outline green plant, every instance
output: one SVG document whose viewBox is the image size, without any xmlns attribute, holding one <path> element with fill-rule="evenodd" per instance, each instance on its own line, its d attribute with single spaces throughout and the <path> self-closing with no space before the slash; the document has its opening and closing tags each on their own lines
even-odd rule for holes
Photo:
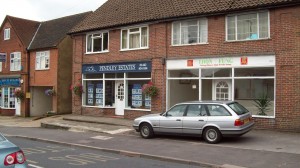
<svg viewBox="0 0 300 168">
<path fill-rule="evenodd" d="M 261 97 L 257 98 L 259 99 L 254 100 L 255 104 L 254 104 L 258 109 L 259 110 L 258 115 L 267 115 L 266 112 L 271 108 L 269 108 L 271 104 L 271 99 L 266 95 L 268 94 L 262 94 Z"/>
<path fill-rule="evenodd" d="M 146 95 L 150 95 L 148 96 L 153 97 L 157 95 L 158 93 L 158 88 L 156 86 L 155 87 L 151 81 L 149 82 L 148 83 L 143 85 L 142 88 L 142 92 Z"/>
<path fill-rule="evenodd" d="M 83 86 L 80 84 L 74 84 L 76 85 L 71 85 L 70 90 L 72 90 L 75 95 L 81 96 L 83 92 Z"/>
<path fill-rule="evenodd" d="M 20 89 L 15 89 L 14 92 L 14 97 L 15 97 L 19 100 L 23 100 L 25 96 L 24 92 Z"/>
</svg>

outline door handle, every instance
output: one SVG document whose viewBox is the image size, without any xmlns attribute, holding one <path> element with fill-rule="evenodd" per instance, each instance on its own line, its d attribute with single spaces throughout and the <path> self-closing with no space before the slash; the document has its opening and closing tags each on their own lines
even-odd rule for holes
<svg viewBox="0 0 300 168">
<path fill-rule="evenodd" d="M 176 119 L 176 121 L 181 121 L 181 119 Z"/>
<path fill-rule="evenodd" d="M 198 121 L 205 121 L 200 119 L 199 119 Z"/>
</svg>

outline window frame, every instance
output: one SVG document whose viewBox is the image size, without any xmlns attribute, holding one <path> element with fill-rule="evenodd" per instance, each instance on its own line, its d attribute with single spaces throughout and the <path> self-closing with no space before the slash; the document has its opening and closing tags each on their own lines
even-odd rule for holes
<svg viewBox="0 0 300 168">
<path fill-rule="evenodd" d="M 109 51 L 109 31 L 104 31 L 100 32 L 95 32 L 86 34 L 86 51 L 85 49 L 86 54 L 102 53 L 110 52 Z M 98 39 L 101 38 L 102 42 L 101 45 L 102 45 L 101 47 L 101 51 L 95 51 L 94 53 L 94 39 Z M 104 41 L 104 37 L 103 39 L 105 33 L 107 33 L 107 50 L 103 50 Z M 93 40 L 90 42 L 92 43 L 91 46 L 91 51 L 88 51 L 88 38 L 91 34 L 93 36 L 91 37 Z M 101 37 L 94 37 L 94 35 L 96 35 L 97 34 L 101 34 Z"/>
<path fill-rule="evenodd" d="M 149 26 L 147 25 L 140 25 L 142 26 L 137 26 L 133 27 L 123 28 L 121 29 L 120 38 L 120 50 L 123 51 L 133 50 L 148 49 L 149 47 Z M 139 38 L 140 42 L 139 43 L 139 47 L 137 48 L 129 48 L 130 39 L 130 35 L 132 35 L 133 34 L 139 34 Z M 146 28 L 147 30 L 147 34 L 146 32 L 147 38 L 147 45 L 144 47 L 142 47 L 142 28 Z M 122 48 L 123 44 L 123 38 L 122 40 L 123 35 L 123 31 L 126 31 L 127 32 L 126 41 L 126 48 Z M 131 32 L 129 31 L 133 29 L 139 29 L 138 33 L 136 32 Z"/>
<path fill-rule="evenodd" d="M 22 56 L 21 58 L 21 52 L 14 52 L 10 53 L 10 71 L 21 71 L 21 66 L 22 68 L 21 62 L 22 64 L 21 60 Z M 15 68 L 15 64 L 16 60 L 19 60 L 19 67 Z M 15 57 L 16 54 L 19 54 L 16 56 L 19 56 L 19 58 L 13 58 L 12 57 L 13 54 L 14 56 Z M 12 62 L 13 60 L 13 64 Z"/>
<path fill-rule="evenodd" d="M 2 87 L 1 89 L 0 87 L 1 91 L 1 97 L 0 102 L 1 100 L 1 105 L 0 107 L 4 109 L 15 109 L 16 107 L 16 100 L 14 96 L 13 95 L 13 93 L 16 88 L 14 87 Z M 7 107 L 5 107 L 5 103 L 4 105 L 5 99 L 7 99 L 8 100 Z M 7 98 L 4 97 L 6 96 L 4 90 L 7 89 L 8 95 L 7 93 Z M 13 101 L 11 101 L 12 99 L 13 98 Z M 11 103 L 14 102 L 14 104 Z M 12 105 L 14 106 L 11 106 Z"/>
<path fill-rule="evenodd" d="M 10 28 L 6 28 L 5 30 L 4 28 L 4 40 L 9 40 L 10 38 Z"/>
<path fill-rule="evenodd" d="M 225 38 L 226 42 L 244 41 L 262 40 L 269 39 L 270 39 L 270 12 L 267 10 L 263 11 L 255 11 L 251 12 L 241 13 L 226 15 L 225 20 Z M 237 24 L 237 16 L 246 15 L 250 15 L 252 14 L 256 14 L 257 22 L 257 38 L 255 39 L 243 39 L 239 40 L 237 36 L 238 35 L 237 30 L 238 29 Z M 267 13 L 268 20 L 267 24 L 268 28 L 268 36 L 263 38 L 260 38 L 259 35 L 260 31 L 259 30 L 259 13 Z M 232 17 L 233 15 L 235 19 L 235 39 L 233 40 L 229 40 L 228 37 L 228 17 Z"/>
<path fill-rule="evenodd" d="M 50 69 L 50 51 L 38 51 L 40 52 L 36 52 L 35 66 L 35 70 L 46 70 Z M 44 58 L 45 61 L 43 62 L 46 63 L 42 66 L 41 58 Z M 36 65 L 38 65 L 37 61 L 39 58 L 39 67 Z M 48 68 L 46 68 L 47 62 L 47 58 L 48 60 Z M 45 53 L 45 55 L 37 55 L 39 54 L 43 54 L 41 53 Z"/>
<path fill-rule="evenodd" d="M 177 21 L 176 21 L 172 23 L 171 38 L 171 45 L 174 46 L 180 46 L 191 45 L 208 44 L 208 18 L 206 17 L 201 17 L 203 18 L 192 19 Z M 192 43 L 182 44 L 182 31 L 181 33 L 182 27 L 182 23 L 185 22 L 194 21 L 197 20 L 197 27 L 198 25 L 197 32 L 197 41 L 196 43 Z M 206 23 L 206 37 L 205 42 L 201 42 L 200 33 L 201 35 L 200 26 L 201 26 L 200 23 L 201 20 L 204 20 Z M 175 24 L 178 23 L 180 24 L 179 31 L 179 44 L 174 44 L 174 24 Z"/>
</svg>

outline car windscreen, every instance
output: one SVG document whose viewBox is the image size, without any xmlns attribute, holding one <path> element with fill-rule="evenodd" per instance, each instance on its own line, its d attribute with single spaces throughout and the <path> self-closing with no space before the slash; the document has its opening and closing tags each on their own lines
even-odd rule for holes
<svg viewBox="0 0 300 168">
<path fill-rule="evenodd" d="M 240 104 L 236 102 L 233 103 L 228 104 L 228 106 L 238 115 L 240 115 L 245 114 L 249 112 L 245 107 Z"/>
</svg>

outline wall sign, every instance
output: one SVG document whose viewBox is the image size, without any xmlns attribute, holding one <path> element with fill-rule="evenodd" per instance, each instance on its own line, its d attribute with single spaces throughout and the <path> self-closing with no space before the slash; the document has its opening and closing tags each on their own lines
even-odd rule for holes
<svg viewBox="0 0 300 168">
<path fill-rule="evenodd" d="M 12 86 L 19 87 L 20 85 L 20 79 L 18 78 L 2 78 L 4 79 L 0 79 L 0 86 Z"/>
<path fill-rule="evenodd" d="M 82 67 L 82 73 L 85 74 L 104 73 L 111 73 L 138 72 L 151 72 L 151 63 L 150 61 L 148 62 L 134 62 L 122 63 L 104 64 L 83 64 Z"/>
</svg>

